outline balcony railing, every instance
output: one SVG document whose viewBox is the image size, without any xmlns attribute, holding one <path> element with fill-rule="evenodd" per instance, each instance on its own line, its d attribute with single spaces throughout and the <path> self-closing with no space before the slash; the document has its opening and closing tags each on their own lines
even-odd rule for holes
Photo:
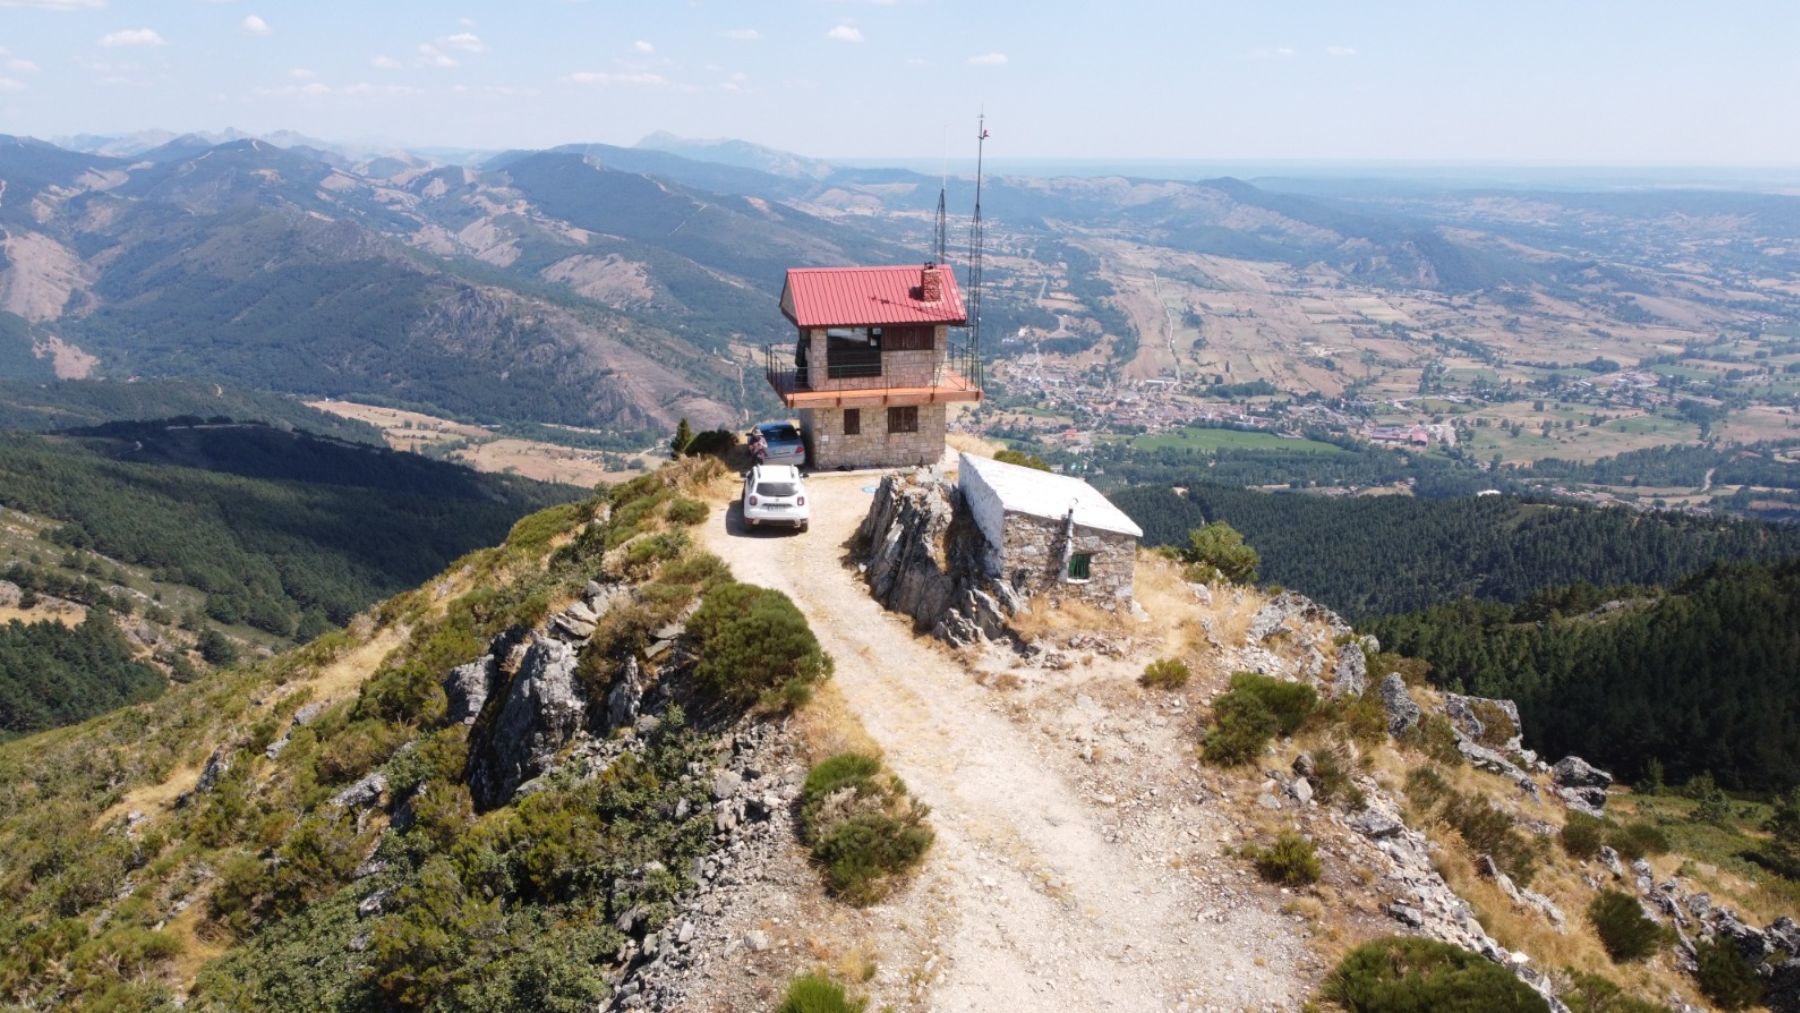
<svg viewBox="0 0 1800 1013">
<path fill-rule="evenodd" d="M 927 401 L 944 400 L 963 401 L 980 399 L 980 386 L 966 374 L 941 363 L 926 377 L 908 378 L 894 377 L 892 383 L 853 384 L 843 387 L 834 384 L 822 390 L 813 390 L 807 369 L 797 366 L 792 346 L 765 346 L 765 377 L 784 403 L 793 406 L 798 403 L 826 399 L 855 397 L 860 394 L 888 390 L 909 398 L 922 398 Z M 872 364 L 862 363 L 858 372 L 840 372 L 827 365 L 827 380 L 882 378 L 882 362 L 876 357 Z"/>
</svg>

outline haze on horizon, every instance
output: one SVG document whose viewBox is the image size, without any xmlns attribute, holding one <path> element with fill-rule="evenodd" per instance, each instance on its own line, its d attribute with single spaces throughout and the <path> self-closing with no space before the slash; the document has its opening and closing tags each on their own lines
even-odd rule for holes
<svg viewBox="0 0 1800 1013">
<path fill-rule="evenodd" d="M 1706 8 L 1663 0 L 1566 5 L 1534 0 L 1485 11 L 1413 0 L 1358 8 L 1314 1 L 1275 6 L 1156 2 L 1099 9 L 1069 0 L 960 7 L 932 0 L 821 0 L 753 6 L 700 1 L 675 7 L 561 0 L 358 3 L 264 0 L 0 0 L 0 131 L 42 137 L 235 127 L 260 134 L 285 129 L 336 140 L 457 148 L 542 147 L 585 140 L 627 145 L 658 129 L 690 137 L 736 137 L 809 155 L 862 160 L 967 155 L 979 107 L 1010 158 L 1581 165 L 1800 166 L 1800 142 L 1787 103 L 1800 89 L 1800 64 L 1783 51 L 1800 29 L 1800 5 L 1752 0 Z"/>
</svg>

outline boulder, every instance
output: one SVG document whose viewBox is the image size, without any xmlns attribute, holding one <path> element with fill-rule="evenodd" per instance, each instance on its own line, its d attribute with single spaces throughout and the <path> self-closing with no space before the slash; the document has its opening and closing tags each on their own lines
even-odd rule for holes
<svg viewBox="0 0 1800 1013">
<path fill-rule="evenodd" d="M 607 728 L 612 729 L 633 725 L 638 718 L 644 692 L 644 682 L 641 670 L 635 655 L 627 657 L 607 696 Z"/>
<path fill-rule="evenodd" d="M 347 808 L 364 808 L 377 802 L 387 787 L 388 781 L 386 774 L 380 770 L 366 775 L 334 795 L 330 801 L 332 805 Z"/>
<path fill-rule="evenodd" d="M 959 510 L 956 486 L 939 479 L 895 474 L 882 479 L 858 534 L 859 543 L 868 546 L 862 567 L 872 596 L 888 609 L 913 617 L 915 628 L 959 647 L 988 640 L 1012 640 L 1008 619 L 1023 606 L 1017 593 L 1003 581 L 995 579 L 986 571 L 987 543 L 966 510 Z"/>
<path fill-rule="evenodd" d="M 1389 673 L 1380 685 L 1380 692 L 1386 711 L 1390 735 L 1398 737 L 1416 725 L 1423 715 L 1419 705 L 1411 699 L 1403 680 L 1398 673 Z"/>
<path fill-rule="evenodd" d="M 1248 637 L 1248 643 L 1255 644 L 1285 630 L 1292 630 L 1305 623 L 1315 623 L 1327 626 L 1335 636 L 1352 633 L 1350 625 L 1331 610 L 1296 592 L 1286 591 L 1274 597 L 1259 610 L 1252 620 Z"/>
<path fill-rule="evenodd" d="M 1522 748 L 1520 737 L 1522 726 L 1516 703 L 1510 700 L 1476 697 L 1446 692 L 1444 710 L 1459 738 L 1482 744 L 1497 742 L 1497 748 L 1504 751 L 1516 751 Z M 1484 711 L 1492 718 L 1496 717 L 1496 710 L 1510 726 L 1502 729 L 1490 729 L 1479 715 Z M 1497 731 L 1505 734 L 1493 734 Z"/>
<path fill-rule="evenodd" d="M 1576 788 L 1597 787 L 1603 789 L 1610 787 L 1614 779 L 1610 773 L 1596 768 L 1578 756 L 1568 756 L 1556 763 L 1552 768 L 1552 776 L 1555 783 L 1563 787 Z"/>
<path fill-rule="evenodd" d="M 19 585 L 10 581 L 0 580 L 0 607 L 12 608 L 17 607 L 22 597 L 23 592 Z"/>
<path fill-rule="evenodd" d="M 1340 650 L 1333 672 L 1333 681 L 1329 695 L 1334 699 L 1361 696 L 1367 689 L 1367 657 L 1361 644 L 1353 641 L 1344 645 Z"/>
<path fill-rule="evenodd" d="M 448 701 L 447 719 L 453 723 L 473 724 L 492 691 L 498 672 L 497 660 L 490 654 L 469 663 L 453 668 L 443 681 L 443 688 Z"/>
<path fill-rule="evenodd" d="M 499 712 L 479 742 L 471 745 L 470 790 L 477 809 L 485 811 L 506 803 L 521 784 L 546 770 L 559 750 L 584 728 L 588 705 L 576 675 L 577 657 L 575 649 L 561 640 L 533 635 Z"/>
</svg>

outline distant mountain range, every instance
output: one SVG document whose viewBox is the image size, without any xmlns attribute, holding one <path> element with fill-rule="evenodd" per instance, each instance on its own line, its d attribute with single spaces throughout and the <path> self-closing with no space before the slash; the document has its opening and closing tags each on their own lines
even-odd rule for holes
<svg viewBox="0 0 1800 1013">
<path fill-rule="evenodd" d="M 632 148 L 595 144 L 493 154 L 456 166 L 413 152 L 355 148 L 288 133 L 260 137 L 149 132 L 129 137 L 70 137 L 64 146 L 0 135 L 0 378 L 188 376 L 292 393 L 385 400 L 481 421 L 526 420 L 606 426 L 624 436 L 669 428 L 679 417 L 714 426 L 772 406 L 754 375 L 760 344 L 787 340 L 774 304 L 786 266 L 925 259 L 941 179 L 904 170 L 843 167 L 739 141 L 693 141 L 655 133 Z M 1264 189 L 1239 180 L 1178 181 L 1000 176 L 988 179 L 983 211 L 1015 238 L 1108 235 L 1200 253 L 1322 267 L 1363 284 L 1460 292 L 1561 283 L 1592 268 L 1593 245 L 1616 223 L 1753 221 L 1770 237 L 1800 233 L 1800 200 L 1749 193 L 1540 194 L 1515 215 L 1501 199 L 1472 219 L 1467 202 L 1439 201 L 1432 193 L 1310 195 Z M 961 240 L 972 180 L 947 181 Z"/>
</svg>

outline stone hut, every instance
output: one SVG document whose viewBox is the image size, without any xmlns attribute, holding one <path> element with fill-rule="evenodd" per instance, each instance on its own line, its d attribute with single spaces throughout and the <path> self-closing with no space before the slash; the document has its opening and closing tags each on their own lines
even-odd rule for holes
<svg viewBox="0 0 1800 1013">
<path fill-rule="evenodd" d="M 989 574 L 1026 596 L 1048 591 L 1069 595 L 1107 607 L 1129 601 L 1132 596 L 1136 549 L 1143 530 L 1089 484 L 1079 479 L 965 454 L 960 455 L 959 484 L 963 503 L 985 539 L 983 566 Z"/>
</svg>

